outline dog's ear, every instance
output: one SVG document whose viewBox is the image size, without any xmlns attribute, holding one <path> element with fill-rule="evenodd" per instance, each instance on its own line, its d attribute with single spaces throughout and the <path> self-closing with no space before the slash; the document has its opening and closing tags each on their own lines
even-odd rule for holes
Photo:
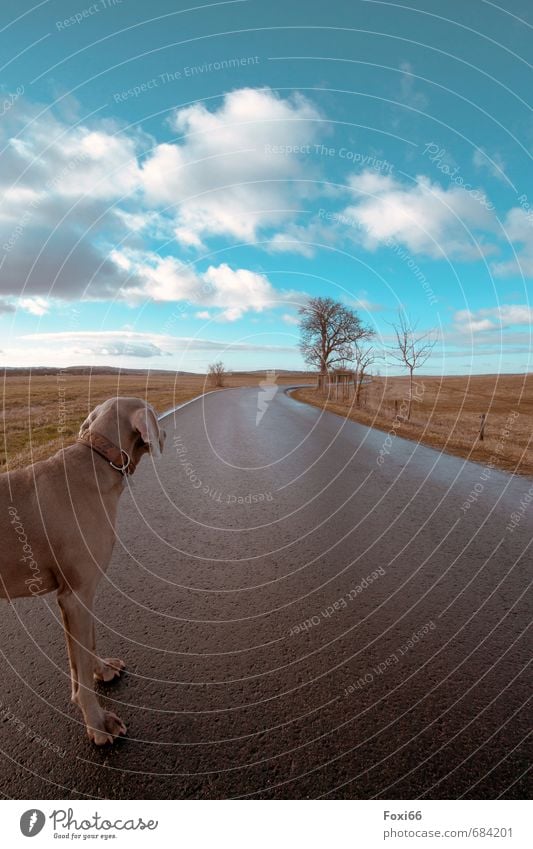
<svg viewBox="0 0 533 849">
<path fill-rule="evenodd" d="M 100 413 L 103 405 L 101 404 L 94 408 L 85 420 L 80 426 L 79 435 L 80 437 L 88 430 L 92 423 L 93 423 Z"/>
<path fill-rule="evenodd" d="M 141 438 L 145 444 L 156 457 L 160 457 L 163 446 L 163 439 L 159 427 L 155 413 L 151 407 L 149 406 L 136 410 L 132 415 L 131 420 L 132 428 L 140 434 Z"/>
</svg>

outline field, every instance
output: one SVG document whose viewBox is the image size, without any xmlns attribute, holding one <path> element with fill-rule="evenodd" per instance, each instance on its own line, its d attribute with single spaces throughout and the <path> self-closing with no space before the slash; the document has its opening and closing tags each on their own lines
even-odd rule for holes
<svg viewBox="0 0 533 849">
<path fill-rule="evenodd" d="M 363 391 L 360 407 L 356 407 L 353 398 L 344 401 L 328 400 L 312 388 L 298 390 L 294 395 L 298 399 L 358 421 L 481 463 L 493 462 L 494 467 L 533 476 L 533 375 L 484 375 L 468 377 L 425 377 L 417 380 L 417 400 L 413 401 L 411 420 L 407 422 L 402 416 L 408 394 L 407 378 L 375 378 Z M 0 471 L 18 468 L 49 456 L 74 441 L 81 422 L 92 408 L 105 399 L 116 394 L 140 396 L 147 399 L 160 413 L 212 388 L 204 375 L 176 374 L 172 372 L 134 372 L 81 374 L 65 370 L 56 374 L 7 374 L 3 382 L 2 437 L 0 444 Z M 264 373 L 234 373 L 225 378 L 225 387 L 256 386 L 264 377 Z M 283 373 L 277 376 L 277 383 L 288 385 L 314 379 L 307 375 Z M 487 414 L 484 441 L 478 440 L 481 413 Z"/>
<path fill-rule="evenodd" d="M 98 403 L 116 394 L 143 397 L 160 413 L 213 388 L 209 384 L 205 375 L 186 375 L 169 372 L 75 373 L 67 369 L 55 374 L 6 374 L 2 387 L 2 407 L 0 451 L 0 471 L 11 470 L 50 456 L 64 446 L 74 442 L 81 423 L 87 415 Z M 225 387 L 254 386 L 264 379 L 264 373 L 234 373 L 225 378 Z M 305 383 L 306 375 L 282 373 L 277 378 L 277 384 Z"/>
<path fill-rule="evenodd" d="M 294 396 L 300 400 L 403 437 L 421 442 L 459 456 L 482 463 L 492 462 L 494 467 L 522 474 L 533 475 L 533 374 L 521 375 L 479 375 L 467 377 L 422 377 L 416 380 L 419 400 L 413 400 L 410 422 L 405 421 L 408 378 L 376 378 L 364 389 L 360 407 L 355 406 L 353 397 L 344 402 L 326 398 L 313 389 L 298 390 Z M 486 416 L 484 440 L 479 441 L 480 417 L 484 412 Z"/>
</svg>

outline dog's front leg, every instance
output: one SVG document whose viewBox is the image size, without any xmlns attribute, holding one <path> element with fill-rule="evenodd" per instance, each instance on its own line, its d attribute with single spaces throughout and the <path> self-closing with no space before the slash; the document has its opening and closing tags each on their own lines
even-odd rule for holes
<svg viewBox="0 0 533 849">
<path fill-rule="evenodd" d="M 76 596 L 69 590 L 62 590 L 57 596 L 63 619 L 72 678 L 72 700 L 82 711 L 87 728 L 88 737 L 97 745 L 102 745 L 115 742 L 116 737 L 126 732 L 125 724 L 113 713 L 103 710 L 94 691 L 94 677 L 98 670 L 97 659 L 94 653 L 94 627 L 92 609 L 93 597 Z"/>
<path fill-rule="evenodd" d="M 94 617 L 91 620 L 91 641 L 90 645 L 94 658 L 94 680 L 103 683 L 109 683 L 119 676 L 125 669 L 125 662 L 119 658 L 100 658 L 96 652 L 96 644 L 94 628 Z"/>
<path fill-rule="evenodd" d="M 112 681 L 117 677 L 125 670 L 125 662 L 119 658 L 102 658 L 96 657 L 96 661 L 94 675 L 95 680 L 102 683 L 108 683 Z"/>
<path fill-rule="evenodd" d="M 96 648 L 94 634 L 94 623 L 93 623 L 92 646 L 95 658 L 94 677 L 95 680 L 102 683 L 109 683 L 119 676 L 125 669 L 125 662 L 119 658 L 100 658 L 96 653 Z"/>
</svg>

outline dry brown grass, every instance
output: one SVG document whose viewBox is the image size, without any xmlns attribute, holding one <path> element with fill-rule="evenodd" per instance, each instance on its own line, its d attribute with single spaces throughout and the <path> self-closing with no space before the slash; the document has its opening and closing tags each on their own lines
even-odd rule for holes
<svg viewBox="0 0 533 849">
<path fill-rule="evenodd" d="M 386 431 L 393 429 L 397 435 L 433 446 L 462 457 L 482 463 L 493 461 L 495 467 L 522 474 L 533 475 L 533 374 L 521 375 L 483 375 L 468 377 L 424 377 L 416 380 L 423 396 L 420 402 L 414 401 L 410 423 L 395 416 L 402 413 L 402 404 L 408 396 L 408 382 L 406 378 L 376 378 L 364 390 L 361 407 L 355 407 L 353 398 L 345 402 L 329 401 L 312 389 L 298 390 L 294 395 L 300 400 Z M 487 414 L 484 442 L 478 439 L 481 413 Z M 514 412 L 519 414 L 509 422 L 509 416 Z"/>
<path fill-rule="evenodd" d="M 3 382 L 3 395 L 0 448 L 0 471 L 11 470 L 50 456 L 62 447 L 74 441 L 82 421 L 95 406 L 107 398 L 119 394 L 145 398 L 161 413 L 213 388 L 204 376 L 141 372 L 136 373 L 83 375 L 64 372 L 59 375 L 8 375 Z M 259 373 L 235 373 L 226 376 L 224 387 L 255 386 L 265 376 Z M 302 375 L 282 374 L 276 381 L 281 384 L 302 383 Z"/>
</svg>

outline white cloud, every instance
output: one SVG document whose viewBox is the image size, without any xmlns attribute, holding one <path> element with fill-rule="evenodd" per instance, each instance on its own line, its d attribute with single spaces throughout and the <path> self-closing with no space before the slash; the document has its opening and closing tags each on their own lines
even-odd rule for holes
<svg viewBox="0 0 533 849">
<path fill-rule="evenodd" d="M 290 313 L 284 313 L 282 316 L 282 320 L 286 323 L 295 326 L 300 326 L 300 320 L 297 315 Z"/>
<path fill-rule="evenodd" d="M 419 111 L 425 111 L 429 104 L 429 100 L 422 92 L 417 89 L 416 77 L 413 73 L 413 67 L 410 62 L 405 61 L 400 64 L 401 75 L 400 80 L 399 102 L 407 105 Z"/>
<path fill-rule="evenodd" d="M 302 300 L 303 295 L 295 292 L 285 292 L 276 290 L 264 275 L 244 269 L 233 270 L 226 263 L 217 267 L 211 266 L 203 276 L 204 281 L 212 286 L 212 290 L 207 296 L 211 305 L 222 308 L 222 316 L 228 320 L 234 320 L 240 318 L 248 310 L 260 312 L 267 308 Z"/>
<path fill-rule="evenodd" d="M 181 137 L 177 142 L 156 145 L 144 160 L 147 138 L 110 120 L 93 119 L 75 127 L 22 102 L 5 116 L 0 127 L 0 144 L 6 148 L 0 162 L 0 185 L 4 188 L 0 219 L 0 246 L 5 256 L 0 283 L 0 311 L 10 311 L 16 297 L 20 306 L 39 316 L 46 311 L 46 298 L 120 299 L 134 304 L 146 298 L 156 301 L 187 301 L 202 314 L 232 322 L 247 313 L 300 302 L 306 294 L 276 289 L 263 273 L 222 264 L 201 272 L 175 256 L 159 256 L 145 246 L 150 238 L 178 240 L 184 248 L 200 248 L 205 239 L 216 235 L 252 241 L 264 237 L 268 250 L 313 256 L 313 243 L 332 245 L 343 239 L 355 241 L 372 251 L 389 242 L 405 244 L 411 252 L 436 257 L 480 258 L 480 251 L 463 225 L 477 233 L 494 229 L 493 215 L 465 190 L 451 183 L 444 188 L 422 176 L 414 186 L 372 169 L 350 177 L 351 200 L 342 215 L 354 225 L 339 227 L 314 217 L 300 225 L 297 218 L 305 202 L 329 191 L 322 174 L 296 151 L 323 139 L 326 126 L 318 109 L 300 94 L 282 98 L 268 88 L 233 90 L 209 109 L 201 103 L 174 111 L 171 124 Z M 533 231 L 522 209 L 510 211 L 506 222 L 509 238 L 524 246 L 519 257 L 525 274 L 533 271 Z M 516 262 L 499 262 L 492 267 L 501 276 L 516 271 Z M 404 67 L 406 94 L 411 83 L 411 68 Z M 482 254 L 492 251 L 480 235 Z"/>
<path fill-rule="evenodd" d="M 343 211 L 342 216 L 354 225 L 345 231 L 362 244 L 368 250 L 372 251 L 385 244 L 400 243 L 406 245 L 411 252 L 437 258 L 449 257 L 464 259 L 476 259 L 491 252 L 493 248 L 485 243 L 483 235 L 479 231 L 494 229 L 493 215 L 480 201 L 463 188 L 454 185 L 444 188 L 425 177 L 419 176 L 415 185 L 408 185 L 400 182 L 389 175 L 383 175 L 370 170 L 351 177 L 350 182 L 354 195 L 354 202 Z"/>
<path fill-rule="evenodd" d="M 24 310 L 36 316 L 44 316 L 49 310 L 49 304 L 46 299 L 38 296 L 32 297 L 20 298 L 18 301 L 18 305 Z"/>
<path fill-rule="evenodd" d="M 172 126 L 185 137 L 181 143 L 158 145 L 143 166 L 143 183 L 149 202 L 176 207 L 176 237 L 186 246 L 199 247 L 203 239 L 211 235 L 224 235 L 251 242 L 263 227 L 278 225 L 289 218 L 301 199 L 317 191 L 310 183 L 298 183 L 299 179 L 312 179 L 313 172 L 307 163 L 304 167 L 299 156 L 284 151 L 315 142 L 320 131 L 324 132 L 319 110 L 299 94 L 285 99 L 266 89 L 241 89 L 226 94 L 219 108 L 209 111 L 203 103 L 176 110 L 172 118 Z"/>
<path fill-rule="evenodd" d="M 148 299 L 160 302 L 173 301 L 191 301 L 196 304 L 201 285 L 198 275 L 193 267 L 172 256 L 162 257 L 152 252 L 132 251 L 115 251 L 113 255 L 114 261 L 126 269 L 138 283 L 128 286 L 123 295 L 134 303 Z"/>
<path fill-rule="evenodd" d="M 454 324 L 457 331 L 464 333 L 477 333 L 504 329 L 514 326 L 531 326 L 533 322 L 533 308 L 526 304 L 503 304 L 495 307 L 485 308 L 473 311 L 467 309 L 458 311 L 454 314 Z"/>
<path fill-rule="evenodd" d="M 107 257 L 106 243 L 124 235 L 124 224 L 109 207 L 111 203 L 126 193 L 130 199 L 140 185 L 140 172 L 137 161 L 138 135 L 126 134 L 110 121 L 100 121 L 94 126 L 69 126 L 47 114 L 39 115 L 39 107 L 20 103 L 5 116 L 0 126 L 0 144 L 4 150 L 0 163 L 0 185 L 3 190 L 3 201 L 0 213 L 0 246 L 5 256 L 0 281 L 0 294 L 28 297 L 50 294 L 67 299 L 78 298 L 88 288 L 89 297 L 107 297 L 114 295 L 125 281 L 125 275 Z"/>
<path fill-rule="evenodd" d="M 315 255 L 318 245 L 333 245 L 338 239 L 338 234 L 334 227 L 325 223 L 324 219 L 316 217 L 305 224 L 289 223 L 284 230 L 275 234 L 269 241 L 267 247 L 273 253 L 289 252 L 293 254 L 299 254 L 307 258 L 311 258 Z M 325 209 L 318 212 L 325 213 Z"/>
<path fill-rule="evenodd" d="M 88 354 L 105 357 L 135 357 L 145 358 L 160 357 L 165 355 L 162 350 L 150 342 L 137 342 L 133 341 L 129 342 L 120 340 L 111 340 L 98 343 L 82 345 L 79 344 L 72 348 L 74 355 L 84 355 Z"/>
<path fill-rule="evenodd" d="M 364 312 L 379 312 L 383 309 L 383 305 L 372 301 L 364 296 L 356 297 L 348 301 L 349 305 L 355 308 L 356 310 Z"/>
<path fill-rule="evenodd" d="M 204 339 L 193 337 L 178 337 L 167 334 L 163 334 L 119 330 L 115 331 L 67 331 L 26 334 L 18 338 L 26 342 L 45 344 L 49 354 L 53 351 L 51 346 L 55 346 L 74 354 L 81 355 L 88 353 L 111 356 L 161 356 L 190 351 L 215 352 L 235 351 L 261 353 L 294 353 L 294 346 L 288 346 L 257 344 L 252 342 L 232 342 Z"/>
<path fill-rule="evenodd" d="M 500 154 L 496 152 L 489 154 L 482 148 L 475 148 L 473 155 L 473 165 L 480 170 L 484 170 L 492 176 L 501 181 L 508 182 L 506 176 L 506 164 Z"/>
<path fill-rule="evenodd" d="M 315 253 L 315 240 L 309 229 L 303 226 L 293 224 L 289 226 L 286 231 L 275 234 L 269 241 L 268 246 L 271 251 L 275 253 L 283 253 L 288 252 L 294 254 L 298 254 L 307 258 L 312 258 Z"/>
<path fill-rule="evenodd" d="M 491 264 L 491 269 L 496 276 L 501 277 L 515 275 L 533 276 L 533 215 L 520 208 L 513 208 L 507 214 L 503 225 L 505 234 L 512 245 L 518 248 L 517 256 L 509 260 Z"/>
<path fill-rule="evenodd" d="M 115 331 L 68 331 L 36 333 L 22 335 L 21 339 L 30 342 L 43 343 L 53 351 L 60 350 L 78 356 L 90 355 L 113 357 L 118 356 L 149 357 L 169 355 L 175 350 L 176 340 L 170 336 L 122 330 Z"/>
<path fill-rule="evenodd" d="M 349 186 L 356 192 L 363 195 L 377 195 L 399 189 L 401 185 L 390 175 L 381 173 L 375 170 L 366 170 L 357 174 L 351 175 L 348 181 Z"/>
<path fill-rule="evenodd" d="M 114 257 L 116 263 L 128 270 L 141 285 L 129 286 L 124 295 L 134 302 L 150 298 L 158 302 L 172 301 L 187 301 L 194 305 L 219 310 L 217 318 L 233 322 L 249 311 L 257 312 L 291 303 L 299 303 L 306 295 L 294 291 L 276 290 L 265 275 L 242 268 L 233 269 L 227 264 L 211 266 L 202 274 L 173 256 L 161 257 L 155 253 L 131 252 L 116 253 Z"/>
<path fill-rule="evenodd" d="M 49 111 L 41 115 L 37 106 L 26 102 L 23 109 L 17 112 L 15 122 L 8 121 L 2 133 L 7 145 L 7 150 L 9 169 L 2 170 L 0 181 L 6 185 L 13 185 L 17 178 L 23 182 L 16 184 L 27 191 L 30 187 L 38 193 L 50 191 L 57 195 L 71 198 L 86 195 L 92 198 L 117 198 L 138 188 L 140 181 L 140 174 L 137 158 L 140 138 L 147 139 L 140 134 L 125 134 L 119 125 L 109 120 L 100 120 L 91 126 L 80 124 L 72 126 L 56 119 Z"/>
<path fill-rule="evenodd" d="M 7 149 L 0 162 L 0 185 L 4 190 L 0 219 L 0 245 L 5 255 L 0 284 L 0 296 L 23 297 L 29 309 L 43 311 L 38 298 L 107 300 L 114 297 L 134 303 L 145 297 L 158 301 L 186 299 L 202 307 L 215 307 L 226 320 L 234 320 L 249 309 L 260 311 L 292 293 L 280 293 L 259 273 L 225 266 L 212 267 L 202 276 L 176 257 L 156 257 L 147 247 L 155 239 L 178 239 L 185 248 L 201 248 L 203 238 L 215 234 L 253 240 L 261 228 L 289 223 L 302 198 L 318 191 L 309 183 L 297 183 L 299 178 L 312 178 L 314 172 L 297 157 L 279 150 L 313 142 L 323 129 L 319 111 L 301 95 L 281 98 L 268 89 L 241 89 L 227 94 L 212 112 L 201 104 L 174 111 L 172 125 L 184 137 L 177 143 L 156 145 L 139 166 L 148 139 L 138 131 L 126 130 L 110 120 L 94 119 L 86 125 L 71 126 L 27 103 L 15 119 L 10 112 L 0 127 L 0 143 Z M 243 287 L 243 298 L 237 297 L 236 288 Z"/>
</svg>

